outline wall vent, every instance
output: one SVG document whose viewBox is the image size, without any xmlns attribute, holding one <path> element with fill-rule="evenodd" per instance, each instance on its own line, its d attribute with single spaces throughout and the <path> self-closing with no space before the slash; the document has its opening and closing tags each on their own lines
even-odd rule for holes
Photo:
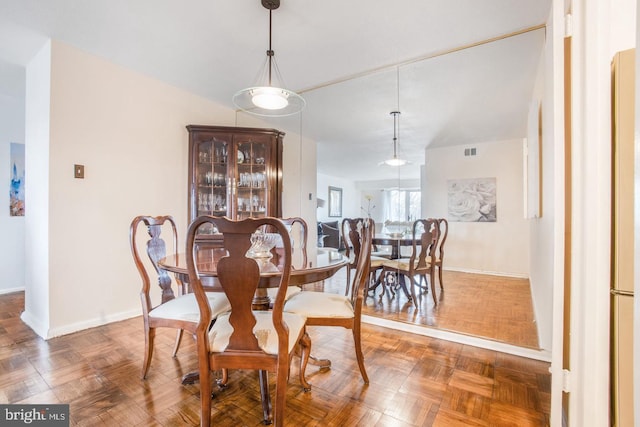
<svg viewBox="0 0 640 427">
<path fill-rule="evenodd" d="M 464 153 L 465 156 L 476 156 L 476 148 L 465 148 Z"/>
</svg>

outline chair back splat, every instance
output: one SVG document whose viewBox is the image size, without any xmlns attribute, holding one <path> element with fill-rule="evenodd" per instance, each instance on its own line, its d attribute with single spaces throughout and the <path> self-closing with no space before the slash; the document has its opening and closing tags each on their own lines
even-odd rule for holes
<svg viewBox="0 0 640 427">
<path fill-rule="evenodd" d="M 291 238 L 284 223 L 276 218 L 264 218 L 235 221 L 229 219 L 209 216 L 200 216 L 189 225 L 186 248 L 189 279 L 200 310 L 200 319 L 195 333 L 200 376 L 201 416 L 201 426 L 209 426 L 211 422 L 211 371 L 221 369 L 253 369 L 261 371 L 262 400 L 269 399 L 268 381 L 262 381 L 262 375 L 268 371 L 276 373 L 275 400 L 273 407 L 273 423 L 278 426 L 283 425 L 284 419 L 285 399 L 290 360 L 296 348 L 301 348 L 301 361 L 300 378 L 305 390 L 310 387 L 304 378 L 304 367 L 310 351 L 310 341 L 305 329 L 306 317 L 283 312 L 290 275 L 292 254 Z M 199 227 L 214 225 L 221 234 L 226 255 L 219 259 L 214 268 L 222 289 L 230 303 L 230 311 L 213 320 L 197 266 L 199 253 L 195 240 Z M 268 287 L 277 287 L 271 310 L 256 310 L 252 308 L 255 297 Z M 275 245 L 276 240 L 281 242 L 282 252 L 274 265 L 267 239 Z M 271 422 L 269 409 L 264 409 L 265 422 Z"/>
</svg>

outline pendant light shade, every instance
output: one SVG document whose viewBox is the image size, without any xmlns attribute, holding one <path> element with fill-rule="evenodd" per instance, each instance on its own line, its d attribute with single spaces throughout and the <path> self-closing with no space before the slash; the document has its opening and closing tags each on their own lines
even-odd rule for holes
<svg viewBox="0 0 640 427">
<path fill-rule="evenodd" d="M 305 100 L 295 92 L 285 89 L 281 75 L 275 61 L 275 55 L 271 46 L 272 24 L 272 11 L 280 6 L 280 0 L 262 0 L 262 5 L 269 10 L 269 46 L 266 59 L 257 78 L 257 83 L 253 86 L 242 90 L 236 93 L 233 98 L 234 105 L 241 110 L 254 115 L 275 117 L 295 114 L 303 110 L 306 104 Z"/>
<path fill-rule="evenodd" d="M 409 162 L 398 157 L 398 143 L 397 130 L 398 126 L 397 125 L 397 118 L 401 113 L 398 111 L 393 111 L 389 114 L 393 115 L 394 121 L 393 147 L 393 156 L 382 163 L 391 166 L 403 166 Z"/>
</svg>

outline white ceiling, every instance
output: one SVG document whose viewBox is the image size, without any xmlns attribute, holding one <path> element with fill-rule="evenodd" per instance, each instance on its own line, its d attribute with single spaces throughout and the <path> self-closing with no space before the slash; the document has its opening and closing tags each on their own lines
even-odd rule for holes
<svg viewBox="0 0 640 427">
<path fill-rule="evenodd" d="M 304 136 L 318 140 L 318 172 L 358 180 L 378 180 L 398 177 L 399 170 L 376 164 L 392 154 L 393 118 L 389 113 L 398 108 L 401 112 L 399 142 L 401 156 L 414 160 L 411 167 L 402 169 L 402 178 L 419 177 L 419 165 L 424 162 L 424 148 L 521 138 L 526 135 L 526 119 L 545 35 L 542 29 L 502 38 L 544 24 L 550 8 L 550 0 L 398 0 L 391 2 L 364 0 L 281 0 L 281 7 L 273 12 L 273 49 L 288 88 L 302 93 L 308 104 L 298 122 Z M 252 84 L 263 61 L 268 43 L 268 11 L 256 0 L 190 0 L 184 3 L 173 0 L 0 0 L 0 94 L 19 97 L 24 95 L 24 67 L 48 38 L 53 38 L 233 108 L 231 98 L 236 91 Z"/>
</svg>

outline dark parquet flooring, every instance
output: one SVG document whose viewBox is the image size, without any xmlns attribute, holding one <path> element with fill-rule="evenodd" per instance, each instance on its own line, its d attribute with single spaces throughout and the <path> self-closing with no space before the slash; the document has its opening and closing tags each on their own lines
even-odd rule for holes
<svg viewBox="0 0 640 427">
<path fill-rule="evenodd" d="M 293 366 L 287 394 L 286 426 L 548 426 L 550 403 L 550 377 L 548 363 L 365 324 L 363 328 L 363 344 L 366 363 L 371 383 L 365 386 L 356 366 L 350 332 L 339 328 L 309 328 L 315 355 L 332 359 L 333 367 L 323 372 L 312 366 L 306 370 L 313 389 L 305 394 L 300 386 Z M 76 426 L 190 426 L 199 424 L 199 388 L 197 384 L 184 386 L 180 383 L 181 376 L 197 369 L 193 340 L 185 339 L 176 359 L 171 357 L 174 334 L 173 330 L 159 330 L 155 353 L 147 380 L 140 380 L 143 346 L 142 319 L 139 317 L 47 340 L 40 338 L 18 318 L 24 306 L 24 293 L 0 294 L 0 403 L 66 403 L 70 405 L 70 424 Z M 213 403 L 212 424 L 220 426 L 261 426 L 261 409 L 257 378 L 254 372 L 235 371 L 230 373 L 230 387 L 217 393 Z"/>
</svg>

